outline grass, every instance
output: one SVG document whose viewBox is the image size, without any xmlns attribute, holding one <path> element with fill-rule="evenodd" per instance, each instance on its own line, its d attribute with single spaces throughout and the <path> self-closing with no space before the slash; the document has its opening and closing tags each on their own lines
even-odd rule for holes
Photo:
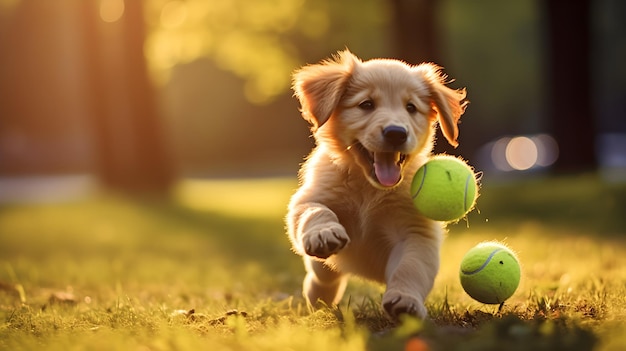
<svg viewBox="0 0 626 351">
<path fill-rule="evenodd" d="M 605 184 L 592 175 L 553 179 L 529 180 L 521 183 L 484 185 L 478 208 L 466 221 L 452 225 L 442 251 L 442 268 L 427 304 L 432 320 L 427 323 L 408 318 L 395 327 L 384 317 L 379 308 L 383 286 L 353 279 L 339 308 L 309 312 L 299 294 L 303 270 L 300 259 L 290 252 L 282 221 L 288 199 L 296 185 L 293 179 L 182 181 L 169 202 L 100 194 L 89 199 L 53 205 L 5 205 L 0 208 L 0 350 L 111 350 L 176 350 L 199 349 L 230 350 L 404 350 L 407 340 L 419 337 L 434 350 L 556 350 L 620 350 L 626 347 L 626 220 L 621 212 L 626 206 L 626 186 Z M 476 303 L 463 292 L 456 274 L 462 254 L 481 240 L 502 239 L 518 252 L 524 270 L 519 290 L 501 309 Z"/>
</svg>

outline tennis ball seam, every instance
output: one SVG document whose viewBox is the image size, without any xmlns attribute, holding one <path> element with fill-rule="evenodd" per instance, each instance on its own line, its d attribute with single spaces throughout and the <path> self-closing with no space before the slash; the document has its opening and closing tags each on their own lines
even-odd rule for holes
<svg viewBox="0 0 626 351">
<path fill-rule="evenodd" d="M 423 172 L 420 184 L 417 190 L 413 196 L 412 197 L 413 200 L 415 200 L 421 191 L 425 181 L 427 172 L 428 170 L 428 164 L 424 164 L 423 167 Z"/>
<path fill-rule="evenodd" d="M 468 175 L 466 178 L 465 188 L 464 197 L 464 207 L 465 211 L 467 211 L 469 210 L 467 202 L 468 196 L 468 191 L 470 179 L 474 177 L 473 176 L 472 174 L 468 174 Z"/>
<path fill-rule="evenodd" d="M 502 248 L 498 248 L 491 252 L 491 253 L 480 267 L 475 270 L 471 271 L 467 272 L 469 271 L 462 270 L 462 273 L 466 275 L 471 275 L 476 274 L 483 270 L 490 262 L 493 257 L 494 257 L 496 253 L 503 250 Z"/>
<path fill-rule="evenodd" d="M 467 205 L 467 188 L 469 187 L 469 183 L 470 175 L 469 173 L 465 179 L 465 193 L 463 199 L 463 207 L 465 210 L 466 211 L 468 210 Z"/>
</svg>

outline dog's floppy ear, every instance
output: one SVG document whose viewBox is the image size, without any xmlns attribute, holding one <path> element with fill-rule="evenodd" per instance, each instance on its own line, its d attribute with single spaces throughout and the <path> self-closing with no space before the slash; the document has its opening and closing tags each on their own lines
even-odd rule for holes
<svg viewBox="0 0 626 351">
<path fill-rule="evenodd" d="M 465 100 L 466 94 L 466 89 L 452 89 L 446 86 L 446 75 L 441 72 L 441 67 L 431 63 L 422 63 L 414 68 L 422 74 L 429 87 L 430 92 L 431 102 L 436 113 L 444 136 L 453 147 L 457 147 L 458 143 L 457 139 L 459 133 L 457 124 L 466 107 L 469 102 Z"/>
<path fill-rule="evenodd" d="M 331 116 L 344 92 L 355 66 L 360 60 L 349 51 L 345 50 L 340 52 L 331 59 L 325 60 L 320 63 L 306 66 L 296 71 L 293 75 L 293 88 L 295 95 L 299 100 L 301 105 L 301 112 L 304 119 L 311 123 L 313 131 L 324 124 Z"/>
</svg>

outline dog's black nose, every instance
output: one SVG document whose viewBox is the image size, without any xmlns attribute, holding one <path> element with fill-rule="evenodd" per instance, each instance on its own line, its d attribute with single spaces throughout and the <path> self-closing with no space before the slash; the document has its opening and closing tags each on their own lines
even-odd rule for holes
<svg viewBox="0 0 626 351">
<path fill-rule="evenodd" d="M 408 137 L 407 130 L 400 126 L 389 126 L 383 129 L 383 136 L 385 141 L 394 146 L 399 146 L 405 143 Z"/>
</svg>

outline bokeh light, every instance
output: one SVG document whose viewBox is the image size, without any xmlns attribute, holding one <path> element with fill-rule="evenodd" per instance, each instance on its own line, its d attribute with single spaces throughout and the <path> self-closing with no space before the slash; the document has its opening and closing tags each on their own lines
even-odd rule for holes
<svg viewBox="0 0 626 351">
<path fill-rule="evenodd" d="M 558 145 L 555 139 L 551 136 L 547 134 L 540 134 L 530 138 L 536 144 L 538 151 L 538 156 L 536 164 L 543 167 L 547 167 L 555 163 L 558 157 L 559 151 Z"/>
<path fill-rule="evenodd" d="M 491 161 L 496 168 L 501 171 L 511 171 L 512 169 L 508 163 L 506 157 L 506 149 L 509 142 L 512 139 L 508 137 L 504 137 L 499 139 L 494 142 L 491 148 L 490 157 L 491 155 Z"/>
<path fill-rule="evenodd" d="M 103 21 L 108 23 L 112 23 L 117 21 L 123 16 L 125 9 L 124 0 L 101 0 L 99 8 L 100 16 Z"/>
<path fill-rule="evenodd" d="M 505 151 L 506 162 L 515 170 L 526 170 L 532 167 L 536 164 L 538 157 L 538 152 L 536 144 L 528 137 L 515 137 L 510 140 L 507 145 Z"/>
<path fill-rule="evenodd" d="M 512 171 L 523 171 L 538 168 L 543 168 L 551 166 L 558 159 L 558 145 L 552 136 L 545 134 L 537 134 L 539 135 L 527 136 L 501 137 L 494 142 L 488 144 L 490 160 L 493 166 L 498 170 L 507 172 Z"/>
</svg>

